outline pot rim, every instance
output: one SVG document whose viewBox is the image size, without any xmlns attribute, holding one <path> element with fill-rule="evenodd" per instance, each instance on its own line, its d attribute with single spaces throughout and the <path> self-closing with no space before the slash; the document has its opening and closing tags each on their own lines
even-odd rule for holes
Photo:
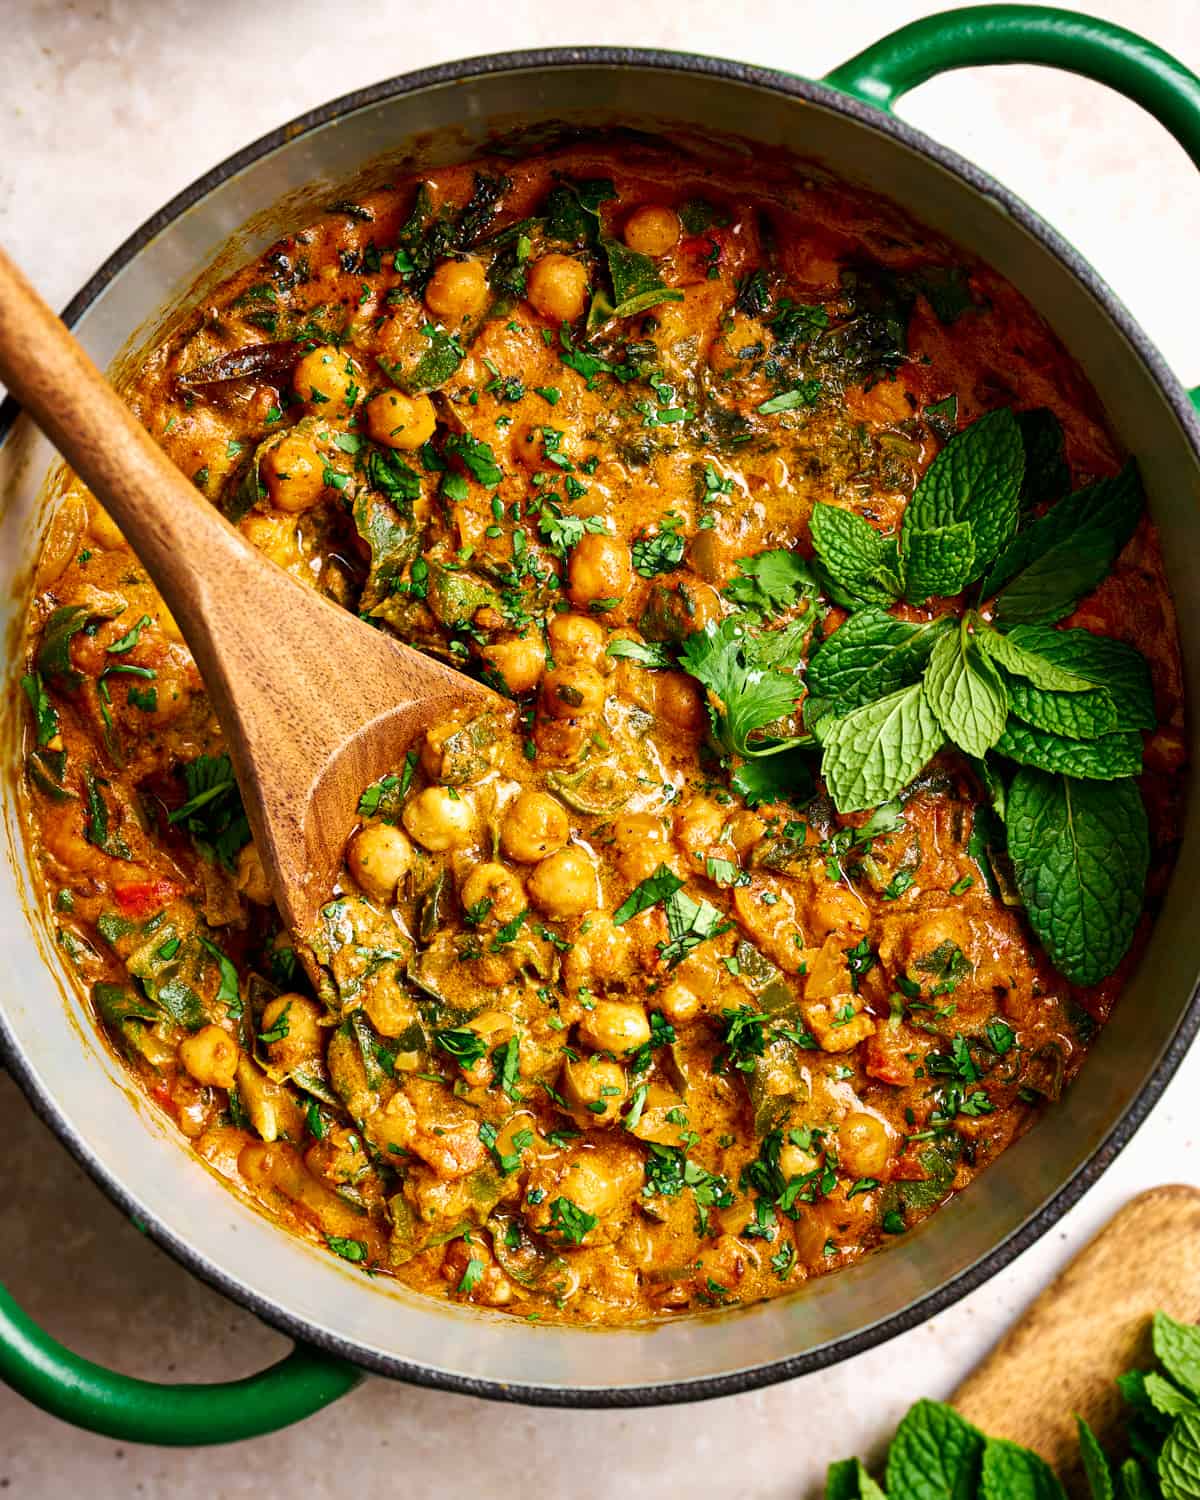
<svg viewBox="0 0 1200 1500">
<path fill-rule="evenodd" d="M 1131 1140 L 1172 1079 L 1200 1029 L 1200 988 L 1197 984 L 1164 1051 L 1139 1093 L 1080 1165 L 1038 1211 L 979 1260 L 895 1314 L 857 1332 L 784 1359 L 702 1379 L 637 1386 L 583 1388 L 509 1384 L 432 1369 L 399 1356 L 377 1353 L 308 1323 L 232 1280 L 223 1268 L 173 1232 L 112 1175 L 91 1144 L 69 1125 L 26 1061 L 0 1009 L 0 1057 L 36 1113 L 116 1206 L 185 1269 L 286 1336 L 371 1371 L 416 1385 L 505 1402 L 563 1408 L 629 1408 L 697 1401 L 742 1393 L 813 1372 L 851 1358 L 916 1327 L 953 1305 L 1009 1265 L 1071 1210 Z M 426 88 L 501 73 L 565 67 L 637 67 L 700 74 L 770 90 L 835 112 L 932 160 L 966 186 L 994 200 L 1069 271 L 1108 315 L 1155 381 L 1200 463 L 1200 412 L 1139 323 L 1080 253 L 1021 199 L 974 164 L 888 112 L 830 86 L 770 68 L 679 51 L 631 47 L 581 46 L 518 50 L 481 55 L 397 75 L 329 101 L 264 134 L 201 175 L 142 223 L 101 265 L 65 307 L 61 318 L 70 329 L 151 241 L 225 180 L 283 145 L 354 112 Z M 22 408 L 10 394 L 0 404 L 0 445 L 7 439 Z"/>
</svg>

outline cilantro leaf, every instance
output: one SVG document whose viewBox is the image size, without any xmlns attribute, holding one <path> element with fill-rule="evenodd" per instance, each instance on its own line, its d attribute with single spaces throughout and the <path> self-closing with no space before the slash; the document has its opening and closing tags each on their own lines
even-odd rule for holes
<svg viewBox="0 0 1200 1500">
<path fill-rule="evenodd" d="M 766 744 L 751 737 L 793 713 L 804 687 L 795 670 L 803 658 L 811 628 L 806 618 L 772 632 L 748 628 L 744 617 L 734 616 L 686 637 L 680 652 L 680 664 L 708 689 L 708 709 L 715 739 L 725 753 L 749 757 L 798 743 L 807 736 L 793 736 Z"/>
<path fill-rule="evenodd" d="M 730 783 L 732 790 L 743 798 L 749 807 L 755 807 L 765 802 L 788 801 L 798 806 L 809 800 L 814 789 L 812 762 L 804 750 L 797 749 L 777 755 L 744 761 L 731 772 Z"/>
<path fill-rule="evenodd" d="M 1146 813 L 1135 782 L 1117 779 L 1104 785 L 1022 767 L 1009 790 L 1007 812 L 1008 841 L 1016 882 L 1033 928 L 1059 972 L 1073 983 L 1090 986 L 1112 972 L 1126 952 L 1141 914 L 1149 851 Z"/>
<path fill-rule="evenodd" d="M 728 599 L 765 618 L 783 613 L 805 599 L 815 597 L 818 590 L 817 582 L 807 561 L 795 552 L 784 549 L 772 549 L 753 556 L 737 559 L 739 576 L 727 583 L 723 591 Z"/>
</svg>

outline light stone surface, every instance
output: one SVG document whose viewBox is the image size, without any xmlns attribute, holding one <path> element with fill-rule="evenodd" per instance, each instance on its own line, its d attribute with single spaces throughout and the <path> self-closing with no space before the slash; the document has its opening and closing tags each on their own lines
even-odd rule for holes
<svg viewBox="0 0 1200 1500">
<path fill-rule="evenodd" d="M 391 74 L 487 50 L 592 42 L 657 45 L 761 62 L 816 76 L 890 28 L 938 8 L 911 2 L 696 0 L 677 9 L 613 0 L 597 11 L 538 0 L 331 4 L 171 0 L 5 0 L 0 9 L 0 236 L 57 306 L 150 213 L 204 170 L 264 131 L 328 99 Z M 296 1431 L 221 1451 L 136 1449 L 72 1431 L 0 1389 L 0 1489 L 35 1500 L 75 1495 L 181 1500 L 402 1494 L 409 1500 L 451 1496 L 673 1496 L 798 1500 L 813 1493 L 826 1461 L 854 1450 L 873 1455 L 916 1394 L 945 1395 L 1069 1256 L 1134 1192 L 1155 1182 L 1200 1180 L 1195 1108 L 1200 1053 L 1192 1057 L 1130 1147 L 1064 1223 L 987 1286 L 905 1337 L 820 1375 L 698 1407 L 603 1413 L 525 1410 L 374 1381 Z M 1083 81 L 1023 68 L 955 75 L 926 86 L 901 107 L 905 117 L 994 172 L 1055 223 L 1100 269 L 1189 384 L 1200 380 L 1200 303 L 1195 294 L 1195 252 L 1200 240 L 1200 186 L 1182 151 L 1134 105 Z M 212 1380 L 247 1372 L 278 1356 L 285 1342 L 181 1271 L 123 1220 L 34 1118 L 10 1080 L 0 1077 L 0 1276 L 36 1318 L 83 1353 L 142 1376 Z M 1200 8 L 1188 0 L 1110 0 L 1091 9 L 1138 30 L 1200 69 Z"/>
</svg>

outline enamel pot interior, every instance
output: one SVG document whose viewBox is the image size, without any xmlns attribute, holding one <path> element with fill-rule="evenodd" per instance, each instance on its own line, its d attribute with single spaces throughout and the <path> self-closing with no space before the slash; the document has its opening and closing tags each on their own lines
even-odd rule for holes
<svg viewBox="0 0 1200 1500">
<path fill-rule="evenodd" d="M 283 1329 L 387 1373 L 485 1395 L 555 1403 L 632 1404 L 724 1393 L 826 1364 L 918 1322 L 995 1271 L 1066 1210 L 1134 1130 L 1192 1038 L 1200 938 L 1185 899 L 1200 879 L 1199 799 L 1192 798 L 1180 862 L 1147 954 L 1070 1095 L 971 1188 L 928 1222 L 867 1262 L 758 1308 L 647 1329 L 603 1332 L 541 1327 L 424 1301 L 286 1235 L 233 1195 L 190 1155 L 174 1129 L 131 1092 L 67 983 L 51 920 L 33 903 L 11 790 L 3 804 L 9 858 L 0 871 L 0 1024 L 13 1068 L 35 1104 L 94 1176 L 188 1266 Z M 758 70 L 652 54 L 591 52 L 490 59 L 400 81 L 340 103 L 237 158 L 171 207 L 77 300 L 75 331 L 101 367 L 153 336 L 173 309 L 196 298 L 195 279 L 228 242 L 222 274 L 331 199 L 368 163 L 388 154 L 403 167 L 462 160 L 501 131 L 558 121 L 714 132 L 785 148 L 884 194 L 1006 274 L 1044 315 L 1092 379 L 1122 442 L 1140 460 L 1177 602 L 1200 573 L 1200 444 L 1191 407 L 1132 323 L 1065 246 L 989 180 L 902 126 L 819 87 Z M 45 517 L 39 491 L 52 451 L 21 419 L 0 448 L 0 590 L 8 651 L 4 753 L 7 773 L 16 773 L 20 622 L 28 600 L 30 563 Z M 1200 701 L 1200 616 L 1185 608 L 1180 620 L 1189 693 Z"/>
</svg>

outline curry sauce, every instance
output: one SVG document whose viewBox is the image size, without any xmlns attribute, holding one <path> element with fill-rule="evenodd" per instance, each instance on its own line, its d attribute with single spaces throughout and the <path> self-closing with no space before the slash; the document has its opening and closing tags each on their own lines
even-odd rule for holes
<svg viewBox="0 0 1200 1500">
<path fill-rule="evenodd" d="M 344 869 L 304 953 L 276 915 L 204 685 L 172 618 L 111 519 L 73 482 L 45 541 L 30 620 L 26 794 L 32 839 L 61 945 L 126 1067 L 213 1170 L 288 1228 L 422 1292 L 546 1321 L 619 1324 L 777 1296 L 901 1237 L 967 1184 L 1064 1093 L 1137 957 L 1173 859 L 1182 796 L 1183 704 L 1178 643 L 1156 536 L 1094 394 L 1043 321 L 1006 281 L 878 198 L 768 161 L 756 173 L 627 140 L 467 164 L 340 203 L 227 280 L 140 366 L 125 399 L 179 467 L 271 560 L 369 622 L 491 683 L 508 709 L 446 720 L 362 798 Z M 1086 816 L 1121 815 L 1108 937 L 1083 892 L 1079 931 L 1048 926 L 1041 879 L 1060 892 L 1061 838 L 1039 854 L 1056 796 Z"/>
</svg>

